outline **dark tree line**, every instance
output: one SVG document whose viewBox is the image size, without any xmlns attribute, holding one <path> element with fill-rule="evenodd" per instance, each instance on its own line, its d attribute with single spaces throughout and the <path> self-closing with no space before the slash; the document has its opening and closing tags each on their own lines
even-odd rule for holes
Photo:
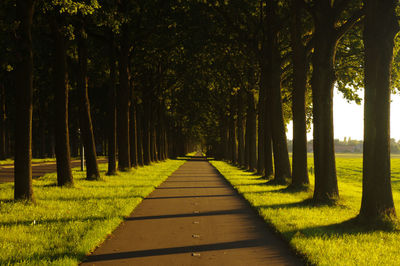
<svg viewBox="0 0 400 266">
<path fill-rule="evenodd" d="M 313 201 L 317 203 L 333 203 L 339 198 L 336 172 L 333 129 L 333 88 L 336 83 L 348 99 L 356 100 L 351 87 L 365 86 L 365 127 L 363 189 L 363 197 L 359 221 L 378 221 L 395 215 L 390 182 L 390 156 L 389 113 L 391 86 L 391 72 L 398 73 L 392 67 L 394 39 L 399 29 L 396 15 L 397 1 L 305 1 L 301 0 L 285 1 L 272 0 L 247 3 L 216 1 L 209 3 L 209 8 L 221 17 L 217 22 L 229 30 L 226 36 L 232 41 L 224 45 L 238 50 L 233 56 L 241 59 L 232 63 L 232 68 L 259 69 L 248 72 L 241 70 L 243 79 L 233 81 L 235 73 L 224 73 L 234 84 L 231 88 L 238 87 L 247 93 L 227 90 L 227 104 L 218 106 L 226 109 L 220 118 L 220 142 L 211 144 L 210 151 L 216 156 L 232 163 L 263 175 L 275 184 L 287 184 L 295 188 L 308 188 L 309 182 L 307 167 L 307 146 L 306 129 L 311 117 L 313 122 L 314 146 L 315 182 Z M 290 170 L 285 131 L 285 119 L 293 119 L 293 162 Z M 254 137 L 245 139 L 244 148 L 252 146 L 251 140 L 257 138 L 257 149 L 246 149 L 244 161 L 238 158 L 242 148 L 243 134 Z M 250 83 L 254 87 L 258 101 L 256 105 L 258 123 L 254 123 L 254 100 L 247 87 Z M 249 98 L 246 107 L 239 105 L 229 94 L 240 98 L 243 93 Z M 247 126 L 243 129 L 243 117 L 235 114 L 247 112 Z M 363 77 L 363 84 L 355 84 Z"/>
<path fill-rule="evenodd" d="M 31 168 L 32 152 L 38 157 L 56 156 L 57 165 L 57 185 L 62 186 L 74 186 L 70 157 L 79 155 L 79 143 L 84 144 L 87 180 L 96 180 L 100 178 L 97 159 L 98 154 L 107 155 L 109 162 L 108 174 L 115 174 L 117 170 L 123 171 L 186 154 L 192 147 L 187 126 L 174 119 L 180 115 L 171 107 L 175 104 L 173 96 L 177 81 L 173 69 L 178 53 L 169 34 L 178 35 L 180 31 L 169 26 L 174 11 L 172 4 L 156 1 L 104 1 L 101 6 L 95 0 L 89 4 L 78 1 L 26 1 L 6 1 L 1 4 L 4 8 L 1 14 L 1 32 L 2 36 L 15 35 L 15 42 L 2 42 L 4 53 L 1 72 L 1 158 L 15 157 L 15 199 L 33 200 Z M 7 20 L 15 23 L 16 29 L 6 27 Z M 161 5 L 166 9 L 157 9 Z M 15 123 L 15 130 L 10 129 Z M 14 104 L 16 109 L 10 110 Z M 168 44 L 164 39 L 170 39 Z"/>
<path fill-rule="evenodd" d="M 209 154 L 264 176 L 272 184 L 283 184 L 298 189 L 309 189 L 309 178 L 307 168 L 307 130 L 312 120 L 315 172 L 314 203 L 335 202 L 339 197 L 336 172 L 333 129 L 333 89 L 335 84 L 349 100 L 359 101 L 353 90 L 365 87 L 365 123 L 363 196 L 360 220 L 378 220 L 387 215 L 395 215 L 390 182 L 389 109 L 391 86 L 398 86 L 391 79 L 391 73 L 397 74 L 396 68 L 392 68 L 394 40 L 398 31 L 397 4 L 394 0 L 334 0 L 275 0 L 229 1 L 215 0 L 203 1 L 115 0 L 83 2 L 79 1 L 6 1 L 1 2 L 1 37 L 13 36 L 14 42 L 1 40 L 0 107 L 0 158 L 15 156 L 15 198 L 33 200 L 31 173 L 31 153 L 40 157 L 57 156 L 58 185 L 73 185 L 70 157 L 78 155 L 80 141 L 85 147 L 88 179 L 100 179 L 96 155 L 108 155 L 108 175 L 185 154 L 197 143 Z M 290 166 L 285 129 L 287 122 L 293 119 L 293 162 Z M 15 21 L 16 28 L 6 26 Z M 10 108 L 15 102 L 16 110 Z"/>
</svg>

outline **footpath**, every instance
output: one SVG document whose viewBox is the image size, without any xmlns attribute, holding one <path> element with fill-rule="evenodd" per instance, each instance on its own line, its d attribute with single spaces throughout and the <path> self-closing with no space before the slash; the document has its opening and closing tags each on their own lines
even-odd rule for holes
<svg viewBox="0 0 400 266">
<path fill-rule="evenodd" d="M 141 203 L 127 219 L 107 238 L 105 242 L 90 255 L 86 259 L 81 265 L 216 265 L 303 265 L 304 263 L 289 249 L 288 245 L 268 229 L 265 224 L 249 206 L 225 180 L 208 161 L 201 157 L 194 157 L 183 165 Z"/>
</svg>

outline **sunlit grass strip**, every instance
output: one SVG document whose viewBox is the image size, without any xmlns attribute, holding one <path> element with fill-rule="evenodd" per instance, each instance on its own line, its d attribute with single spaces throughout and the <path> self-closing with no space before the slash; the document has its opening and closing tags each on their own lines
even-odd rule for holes
<svg viewBox="0 0 400 266">
<path fill-rule="evenodd" d="M 12 202 L 13 192 L 13 183 L 0 184 L 0 265 L 14 264 L 25 265 L 76 265 L 87 254 L 103 241 L 138 204 L 185 161 L 181 160 L 171 160 L 155 164 L 115 176 L 106 176 L 105 172 L 107 168 L 106 164 L 100 165 L 103 181 L 85 181 L 85 172 L 74 170 L 75 188 L 60 188 L 55 186 L 56 174 L 49 174 L 40 179 L 34 180 L 34 191 L 37 203 L 33 205 Z"/>
<path fill-rule="evenodd" d="M 397 265 L 400 260 L 400 232 L 396 230 L 367 230 L 345 222 L 357 215 L 360 207 L 361 197 L 362 158 L 337 158 L 337 169 L 341 199 L 338 205 L 332 206 L 314 206 L 303 202 L 312 196 L 312 192 L 289 192 L 282 186 L 272 186 L 266 185 L 266 181 L 252 173 L 243 171 L 224 162 L 212 161 L 212 163 L 226 178 L 256 209 L 266 222 L 276 228 L 291 245 L 300 253 L 305 255 L 311 263 L 319 265 Z M 396 206 L 400 207 L 400 159 L 392 159 L 393 192 Z M 312 168 L 311 158 L 309 162 Z M 310 176 L 312 182 L 314 177 Z"/>
</svg>

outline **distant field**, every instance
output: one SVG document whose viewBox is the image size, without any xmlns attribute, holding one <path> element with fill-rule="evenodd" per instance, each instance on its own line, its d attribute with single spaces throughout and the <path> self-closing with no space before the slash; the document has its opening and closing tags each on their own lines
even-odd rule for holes
<svg viewBox="0 0 400 266">
<path fill-rule="evenodd" d="M 344 223 L 358 214 L 361 205 L 362 185 L 362 154 L 336 154 L 336 161 L 339 191 L 341 198 L 338 205 L 332 206 L 323 205 L 319 206 L 314 206 L 304 201 L 312 197 L 314 183 L 312 154 L 308 154 L 308 163 L 312 190 L 303 192 L 292 192 L 285 190 L 285 186 L 276 186 L 266 185 L 267 181 L 252 173 L 241 170 L 224 162 L 218 161 L 211 162 L 226 178 L 255 208 L 268 224 L 276 228 L 291 245 L 308 259 L 311 264 L 322 265 L 399 265 L 400 259 L 400 229 L 390 230 L 371 230 Z M 394 155 L 391 161 L 393 195 L 398 214 L 400 214 L 400 155 Z"/>
</svg>

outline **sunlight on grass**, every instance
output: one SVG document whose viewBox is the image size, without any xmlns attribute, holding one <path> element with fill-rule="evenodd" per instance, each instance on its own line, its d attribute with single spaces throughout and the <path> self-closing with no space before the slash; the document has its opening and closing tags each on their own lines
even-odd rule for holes
<svg viewBox="0 0 400 266">
<path fill-rule="evenodd" d="M 76 265 L 87 254 L 103 241 L 138 204 L 185 161 L 175 160 L 168 161 L 137 169 L 127 173 L 120 173 L 116 176 L 105 176 L 107 164 L 99 164 L 102 175 L 103 181 L 85 181 L 85 172 L 74 170 L 75 188 L 62 188 L 56 187 L 56 174 L 49 174 L 33 181 L 35 195 L 37 203 L 33 205 L 12 202 L 13 194 L 13 183 L 0 184 L 0 265 L 14 264 L 25 265 Z"/>
<path fill-rule="evenodd" d="M 332 206 L 314 206 L 304 201 L 312 197 L 312 191 L 306 192 L 288 192 L 284 186 L 272 186 L 266 185 L 266 180 L 252 173 L 243 171 L 224 162 L 218 161 L 211 162 L 226 178 L 256 209 L 266 222 L 275 227 L 294 248 L 306 256 L 311 263 L 319 265 L 396 265 L 400 259 L 400 231 L 369 230 L 344 223 L 357 215 L 361 204 L 362 180 L 362 156 L 338 156 L 337 158 L 337 169 L 341 199 L 338 205 Z M 392 177 L 394 198 L 396 206 L 400 206 L 400 159 L 395 157 L 392 161 Z M 312 157 L 309 157 L 309 169 L 313 169 Z M 310 175 L 313 187 L 314 176 Z"/>
</svg>

